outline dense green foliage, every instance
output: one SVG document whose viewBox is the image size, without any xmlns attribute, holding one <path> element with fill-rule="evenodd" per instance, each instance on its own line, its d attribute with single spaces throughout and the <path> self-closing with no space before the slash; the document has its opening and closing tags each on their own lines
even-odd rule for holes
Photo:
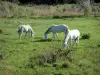
<svg viewBox="0 0 100 75">
<path fill-rule="evenodd" d="M 100 73 L 100 17 L 95 18 L 93 17 L 87 17 L 85 18 L 71 18 L 53 19 L 52 18 L 40 19 L 20 18 L 0 18 L 0 75 L 99 75 Z M 80 42 L 78 48 L 74 47 L 69 49 L 63 49 L 62 46 L 62 42 L 64 38 L 64 34 L 62 33 L 58 33 L 58 35 L 59 37 L 57 41 L 53 41 L 53 36 L 51 33 L 49 36 L 49 40 L 47 41 L 44 40 L 44 33 L 47 29 L 47 28 L 51 26 L 53 24 L 67 24 L 71 30 L 76 28 L 83 34 L 91 34 L 90 39 L 80 39 Z M 31 38 L 25 38 L 24 40 L 24 36 L 23 34 L 22 41 L 19 41 L 17 31 L 18 26 L 22 24 L 31 24 L 32 27 L 35 33 L 35 37 L 33 40 L 33 42 Z"/>
</svg>

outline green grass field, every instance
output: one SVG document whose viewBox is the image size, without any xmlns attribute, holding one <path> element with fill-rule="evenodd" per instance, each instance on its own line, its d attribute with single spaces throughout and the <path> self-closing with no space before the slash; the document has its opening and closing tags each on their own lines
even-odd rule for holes
<svg viewBox="0 0 100 75">
<path fill-rule="evenodd" d="M 34 19 L 16 18 L 0 18 L 0 75 L 100 75 L 100 17 L 96 18 L 90 17 L 89 18 L 85 17 L 86 18 L 73 18 L 55 19 Z M 63 49 L 62 47 L 62 43 L 64 36 L 64 34 L 62 33 L 58 33 L 58 35 L 59 37 L 57 41 L 53 41 L 53 37 L 52 33 L 50 34 L 49 35 L 49 39 L 48 41 L 44 41 L 44 32 L 53 24 L 66 24 L 68 25 L 70 29 L 78 29 L 83 35 L 83 33 L 87 34 L 88 32 L 90 35 L 90 39 L 80 39 L 80 42 L 78 47 L 77 49 L 74 45 L 72 48 L 68 49 Z M 19 41 L 17 31 L 19 25 L 21 25 L 22 24 L 30 24 L 32 27 L 35 33 L 35 37 L 33 40 L 33 42 L 31 38 L 25 38 L 24 40 L 24 34 L 22 37 L 22 41 Z"/>
</svg>

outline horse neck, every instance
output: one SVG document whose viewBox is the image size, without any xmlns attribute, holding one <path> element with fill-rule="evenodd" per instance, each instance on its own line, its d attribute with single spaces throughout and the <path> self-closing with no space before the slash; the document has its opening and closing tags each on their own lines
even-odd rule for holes
<svg viewBox="0 0 100 75">
<path fill-rule="evenodd" d="M 18 33 L 22 33 L 23 31 L 23 27 L 21 26 L 20 28 L 19 26 Z"/>
<path fill-rule="evenodd" d="M 45 32 L 45 35 L 47 35 L 51 32 L 47 31 L 49 32 Z"/>
<path fill-rule="evenodd" d="M 51 31 L 50 32 L 51 28 L 51 26 L 45 33 L 45 35 L 49 34 Z"/>
<path fill-rule="evenodd" d="M 21 27 L 22 31 L 22 32 L 26 31 L 25 27 Z"/>
<path fill-rule="evenodd" d="M 31 37 L 34 33 L 33 29 L 32 28 L 29 30 L 31 34 Z"/>
<path fill-rule="evenodd" d="M 30 29 L 31 33 L 34 33 L 32 28 Z"/>
</svg>

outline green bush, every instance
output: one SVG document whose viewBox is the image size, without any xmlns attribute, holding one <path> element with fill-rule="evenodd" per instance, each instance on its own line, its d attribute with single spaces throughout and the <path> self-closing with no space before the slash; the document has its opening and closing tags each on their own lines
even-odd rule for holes
<svg viewBox="0 0 100 75">
<path fill-rule="evenodd" d="M 82 34 L 82 35 L 81 39 L 90 39 L 90 33 L 86 33 Z"/>
</svg>

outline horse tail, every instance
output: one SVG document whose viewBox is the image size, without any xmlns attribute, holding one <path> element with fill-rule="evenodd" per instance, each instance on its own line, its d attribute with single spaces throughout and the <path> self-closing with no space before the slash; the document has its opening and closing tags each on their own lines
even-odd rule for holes
<svg viewBox="0 0 100 75">
<path fill-rule="evenodd" d="M 67 25 L 63 24 L 65 28 L 65 34 L 64 41 L 67 37 L 69 32 L 69 27 Z"/>
<path fill-rule="evenodd" d="M 69 27 L 68 26 L 64 24 L 65 29 L 65 33 L 68 33 L 69 31 Z"/>
<path fill-rule="evenodd" d="M 45 33 L 46 34 L 49 32 L 52 27 L 51 25 L 50 29 L 49 27 Z"/>
</svg>

